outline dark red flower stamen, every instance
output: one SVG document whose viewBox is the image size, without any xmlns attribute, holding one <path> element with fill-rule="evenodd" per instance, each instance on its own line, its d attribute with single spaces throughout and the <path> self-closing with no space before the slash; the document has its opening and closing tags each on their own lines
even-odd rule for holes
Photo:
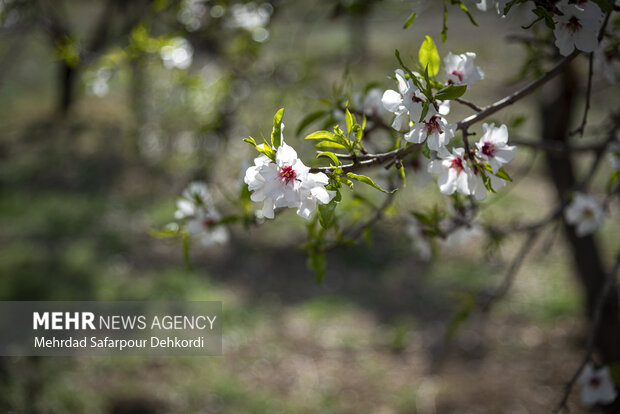
<svg viewBox="0 0 620 414">
<path fill-rule="evenodd" d="M 481 150 L 482 154 L 483 154 L 489 157 L 494 157 L 495 154 L 497 150 L 496 146 L 491 142 L 487 141 L 485 141 Z"/>
<path fill-rule="evenodd" d="M 566 25 L 569 31 L 570 31 L 574 34 L 576 32 L 582 28 L 582 26 L 579 20 L 576 16 L 572 16 Z"/>
<path fill-rule="evenodd" d="M 296 173 L 294 169 L 290 165 L 286 165 L 280 170 L 279 175 L 281 179 L 284 183 L 288 185 L 288 184 L 296 179 Z"/>
<path fill-rule="evenodd" d="M 462 71 L 454 70 L 450 73 L 453 75 L 458 77 L 460 83 L 461 82 L 462 82 L 464 78 L 464 75 Z"/>
<path fill-rule="evenodd" d="M 428 122 L 424 122 L 428 136 L 434 132 L 442 133 L 443 131 L 440 124 L 439 123 L 440 116 L 436 115 L 435 115 L 430 118 Z"/>
<path fill-rule="evenodd" d="M 457 157 L 451 160 L 450 168 L 454 168 L 459 173 L 463 171 L 464 171 L 463 160 L 461 157 Z"/>
</svg>

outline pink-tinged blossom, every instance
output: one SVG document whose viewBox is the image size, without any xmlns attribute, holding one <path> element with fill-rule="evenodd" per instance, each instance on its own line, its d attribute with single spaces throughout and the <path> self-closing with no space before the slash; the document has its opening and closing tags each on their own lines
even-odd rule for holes
<svg viewBox="0 0 620 414">
<path fill-rule="evenodd" d="M 429 107 L 429 110 L 425 118 L 422 122 L 417 122 L 412 126 L 411 130 L 404 135 L 405 140 L 414 143 L 423 143 L 425 140 L 430 150 L 437 151 L 449 143 L 454 136 L 456 129 L 456 124 L 447 124 L 446 120 L 433 109 Z"/>
<path fill-rule="evenodd" d="M 250 200 L 263 203 L 262 213 L 265 218 L 274 218 L 274 209 L 280 207 L 297 208 L 297 214 L 305 219 L 309 219 L 316 208 L 317 203 L 326 204 L 335 196 L 335 192 L 325 190 L 328 180 L 324 173 L 313 174 L 309 172 L 309 168 L 298 158 L 295 150 L 283 142 L 276 152 L 275 163 L 263 154 L 255 159 L 255 165 L 247 169 L 244 180 L 252 194 Z"/>
<path fill-rule="evenodd" d="M 422 104 L 424 101 L 423 96 L 411 79 L 406 79 L 404 72 L 400 69 L 396 69 L 395 74 L 398 85 L 398 92 L 393 90 L 386 90 L 382 97 L 382 102 L 386 110 L 395 114 L 395 117 L 391 127 L 400 131 L 408 116 L 414 122 L 418 121 L 422 113 Z"/>
<path fill-rule="evenodd" d="M 576 227 L 576 233 L 578 237 L 582 237 L 591 234 L 599 228 L 604 223 L 605 215 L 602 206 L 597 200 L 597 199 L 589 195 L 577 192 L 575 193 L 572 201 L 565 210 L 565 217 L 567 222 Z"/>
<path fill-rule="evenodd" d="M 450 154 L 444 147 L 438 153 L 438 159 L 432 160 L 429 164 L 428 171 L 433 174 L 438 174 L 438 185 L 441 193 L 446 194 L 453 194 L 455 191 L 467 195 L 471 195 L 470 184 L 470 178 L 473 174 L 465 158 L 463 148 L 454 148 Z"/>
<path fill-rule="evenodd" d="M 478 150 L 477 155 L 483 160 L 489 163 L 494 174 L 497 174 L 498 170 L 505 164 L 513 160 L 517 146 L 508 146 L 508 131 L 506 125 L 502 125 L 496 128 L 494 124 L 483 123 L 483 128 L 484 132 L 482 138 L 475 144 Z"/>
<path fill-rule="evenodd" d="M 444 59 L 444 63 L 447 81 L 450 84 L 471 86 L 477 82 L 484 79 L 484 73 L 480 67 L 474 65 L 474 61 L 476 54 L 472 52 L 468 52 L 458 55 L 449 52 L 447 56 Z"/>
<path fill-rule="evenodd" d="M 591 362 L 584 367 L 584 368 L 579 378 L 579 383 L 582 387 L 581 392 L 581 400 L 584 406 L 593 406 L 597 404 L 605 405 L 610 404 L 616 399 L 617 393 L 615 389 L 614 384 L 611 378 L 609 369 L 607 366 L 596 369 Z"/>
<path fill-rule="evenodd" d="M 561 55 L 568 56 L 573 52 L 575 48 L 584 52 L 592 52 L 598 47 L 598 36 L 604 15 L 598 5 L 590 1 L 586 2 L 582 1 L 575 4 L 569 4 L 567 0 L 563 0 L 556 4 L 558 9 L 562 14 L 556 16 L 555 21 L 556 25 L 554 30 L 555 44 L 558 48 Z"/>
</svg>

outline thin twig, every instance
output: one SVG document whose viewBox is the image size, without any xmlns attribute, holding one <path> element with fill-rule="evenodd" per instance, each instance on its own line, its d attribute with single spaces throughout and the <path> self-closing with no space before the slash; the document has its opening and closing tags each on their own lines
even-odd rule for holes
<svg viewBox="0 0 620 414">
<path fill-rule="evenodd" d="M 472 125 L 494 114 L 500 110 L 512 104 L 533 92 L 541 86 L 563 71 L 564 67 L 570 63 L 573 59 L 581 53 L 580 51 L 576 50 L 573 53 L 565 57 L 561 60 L 550 70 L 529 84 L 510 95 L 484 108 L 480 112 L 465 119 L 457 123 L 457 129 L 463 130 L 468 128 Z"/>
<path fill-rule="evenodd" d="M 590 52 L 589 59 L 589 65 L 587 82 L 586 99 L 585 107 L 583 116 L 582 121 L 580 125 L 576 130 L 572 131 L 569 135 L 570 136 L 574 135 L 578 133 L 583 136 L 585 128 L 587 121 L 587 119 L 591 104 L 592 83 L 593 73 L 593 58 L 594 54 Z"/>
<path fill-rule="evenodd" d="M 461 98 L 456 98 L 455 101 L 469 107 L 475 111 L 477 112 L 481 112 L 482 110 L 482 108 L 481 108 L 472 102 L 465 100 Z"/>
<path fill-rule="evenodd" d="M 557 413 L 564 409 L 571 392 L 581 373 L 591 358 L 598 333 L 601 323 L 605 301 L 615 283 L 617 273 L 620 267 L 620 252 L 616 258 L 614 265 L 611 270 L 606 276 L 605 282 L 598 297 L 595 310 L 592 328 L 589 335 L 585 354 L 578 368 L 566 385 L 563 396 L 555 411 Z"/>
</svg>

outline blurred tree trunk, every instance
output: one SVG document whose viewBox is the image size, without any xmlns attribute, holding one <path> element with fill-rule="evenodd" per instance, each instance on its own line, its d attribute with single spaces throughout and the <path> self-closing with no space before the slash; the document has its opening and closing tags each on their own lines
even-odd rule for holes
<svg viewBox="0 0 620 414">
<path fill-rule="evenodd" d="M 77 75 L 76 68 L 68 64 L 63 59 L 59 65 L 59 75 L 58 84 L 59 88 L 58 93 L 58 105 L 57 110 L 61 117 L 66 117 L 70 110 L 75 98 L 75 88 Z"/>
<path fill-rule="evenodd" d="M 541 108 L 542 124 L 541 139 L 557 142 L 567 142 L 571 121 L 576 116 L 574 112 L 575 95 L 579 87 L 572 66 L 567 66 L 566 70 L 543 89 Z M 572 254 L 576 273 L 584 290 L 587 313 L 591 319 L 603 287 L 607 272 L 601 258 L 597 242 L 592 235 L 578 237 L 573 226 L 563 221 L 564 232 Z M 605 302 L 599 332 L 595 340 L 596 349 L 605 365 L 620 360 L 620 325 L 617 293 L 614 290 Z M 570 192 L 578 182 L 572 161 L 566 154 L 547 152 L 546 157 L 548 172 L 556 188 L 558 197 L 563 201 L 568 197 Z"/>
</svg>

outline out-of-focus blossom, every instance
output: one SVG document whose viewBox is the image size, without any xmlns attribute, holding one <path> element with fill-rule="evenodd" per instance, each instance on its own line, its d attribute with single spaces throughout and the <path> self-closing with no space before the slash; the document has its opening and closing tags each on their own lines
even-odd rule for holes
<svg viewBox="0 0 620 414">
<path fill-rule="evenodd" d="M 170 40 L 166 45 L 161 48 L 160 53 L 161 58 L 165 67 L 169 69 L 175 68 L 182 69 L 186 69 L 191 65 L 193 56 L 193 48 L 189 42 L 184 38 L 180 37 L 177 37 Z"/>
<path fill-rule="evenodd" d="M 431 242 L 428 236 L 424 233 L 423 228 L 415 217 L 409 217 L 405 229 L 407 236 L 411 239 L 413 252 L 418 258 L 424 261 L 429 261 L 432 256 L 432 249 Z"/>
<path fill-rule="evenodd" d="M 604 223 L 605 215 L 602 206 L 597 200 L 597 199 L 589 195 L 577 192 L 575 193 L 572 201 L 565 211 L 565 218 L 568 223 L 575 226 L 577 236 L 580 237 L 591 234 L 599 228 Z"/>
<path fill-rule="evenodd" d="M 223 244 L 227 242 L 229 237 L 228 232 L 225 227 L 216 224 L 221 218 L 213 203 L 210 193 L 206 184 L 202 182 L 191 182 L 184 191 L 181 198 L 177 199 L 177 209 L 175 213 L 175 218 L 186 222 L 188 232 L 191 236 L 199 239 L 204 246 L 209 246 L 213 244 Z"/>
<path fill-rule="evenodd" d="M 584 368 L 579 378 L 579 383 L 582 387 L 581 394 L 581 400 L 584 406 L 593 406 L 597 404 L 603 404 L 601 405 L 611 404 L 615 399 L 617 395 L 614 384 L 610 375 L 609 367 L 605 366 L 598 369 L 595 368 L 592 363 L 588 363 Z"/>
<path fill-rule="evenodd" d="M 473 64 L 476 54 L 472 52 L 468 52 L 457 55 L 450 52 L 444 59 L 445 70 L 448 83 L 458 85 L 466 85 L 470 86 L 479 81 L 484 79 L 484 73 L 480 67 Z"/>
<path fill-rule="evenodd" d="M 269 22 L 272 11 L 272 7 L 269 3 L 265 3 L 258 5 L 253 2 L 242 4 L 234 4 L 231 8 L 231 17 L 230 26 L 234 28 L 240 28 L 246 30 L 252 34 L 252 38 L 258 42 L 265 42 L 269 36 L 269 31 L 265 28 Z"/>
</svg>

